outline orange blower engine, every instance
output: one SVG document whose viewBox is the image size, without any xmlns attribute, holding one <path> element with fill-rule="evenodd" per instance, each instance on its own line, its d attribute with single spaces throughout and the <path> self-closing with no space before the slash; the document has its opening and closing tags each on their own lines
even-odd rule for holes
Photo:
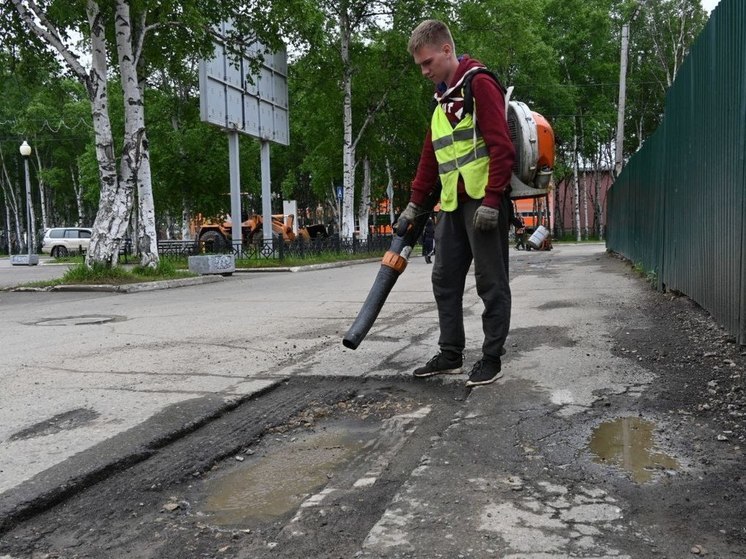
<svg viewBox="0 0 746 559">
<path fill-rule="evenodd" d="M 526 198 L 543 196 L 547 194 L 555 159 L 555 140 L 552 128 L 548 121 L 539 113 L 531 111 L 525 103 L 517 101 L 510 101 L 508 105 L 507 117 L 509 130 L 516 154 L 511 182 L 512 191 L 511 198 Z"/>
</svg>

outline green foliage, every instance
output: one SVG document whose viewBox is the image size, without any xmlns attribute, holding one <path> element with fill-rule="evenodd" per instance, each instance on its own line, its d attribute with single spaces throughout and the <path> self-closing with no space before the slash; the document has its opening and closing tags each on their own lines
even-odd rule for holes
<svg viewBox="0 0 746 559">
<path fill-rule="evenodd" d="M 688 52 L 689 48 L 706 24 L 707 18 L 699 0 L 648 0 L 631 26 L 630 41 L 630 53 L 626 132 L 627 155 L 631 155 L 658 126 L 663 113 L 666 91 Z"/>
<path fill-rule="evenodd" d="M 176 0 L 139 0 L 130 3 L 134 20 L 149 27 L 138 69 L 143 81 L 155 203 L 160 225 L 179 220 L 183 210 L 213 217 L 230 211 L 227 142 L 225 133 L 200 121 L 196 62 L 213 51 L 210 26 L 230 13 L 240 14 L 231 46 L 238 47 L 256 39 L 274 48 L 282 36 L 291 46 L 289 77 L 291 146 L 272 145 L 272 190 L 297 201 L 300 208 L 324 204 L 334 185 L 341 184 L 343 137 L 339 22 L 332 10 L 344 5 L 357 17 L 373 7 L 388 15 L 366 19 L 351 36 L 353 138 L 375 111 L 357 147 L 357 159 L 369 158 L 372 164 L 374 200 L 383 197 L 387 181 L 386 162 L 390 164 L 399 208 L 406 202 L 428 122 L 432 85 L 419 74 L 405 48 L 411 29 L 425 17 L 443 17 L 451 24 L 458 52 L 472 54 L 498 73 L 504 84 L 515 86 L 514 98 L 525 102 L 552 122 L 557 142 L 556 180 L 570 174 L 574 160 L 573 135 L 579 135 L 582 162 L 597 162 L 600 148 L 608 146 L 615 134 L 619 71 L 620 28 L 640 8 L 631 24 L 625 152 L 632 153 L 660 122 L 668 82 L 707 19 L 697 0 L 470 0 L 360 0 L 324 3 L 290 0 L 180 2 Z M 82 187 L 84 225 L 91 225 L 99 200 L 99 176 L 93 140 L 89 99 L 81 83 L 67 76 L 49 49 L 22 26 L 11 4 L 0 6 L 0 144 L 12 185 L 20 193 L 22 161 L 17 154 L 19 142 L 27 138 L 35 150 L 31 169 L 33 187 L 44 181 L 51 225 L 69 224 L 77 220 L 74 185 Z M 244 209 L 249 213 L 261 211 L 259 142 L 242 136 L 240 160 Z M 84 0 L 48 0 L 49 16 L 67 30 L 88 34 Z M 112 125 L 118 150 L 123 128 L 122 95 L 115 58 L 111 58 L 109 91 Z M 113 3 L 100 3 L 109 19 Z M 675 44 L 673 29 L 682 30 L 680 44 Z M 0 189 L 0 210 L 4 210 L 6 192 Z M 110 46 L 114 45 L 113 25 L 107 29 Z M 7 229 L 4 211 L 0 211 L 0 228 Z"/>
</svg>

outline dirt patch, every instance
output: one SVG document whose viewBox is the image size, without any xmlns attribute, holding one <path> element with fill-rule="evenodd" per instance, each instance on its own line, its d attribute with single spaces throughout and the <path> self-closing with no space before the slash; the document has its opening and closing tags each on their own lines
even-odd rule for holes
<svg viewBox="0 0 746 559">
<path fill-rule="evenodd" d="M 682 541 L 691 541 L 713 557 L 735 557 L 721 550 L 746 548 L 746 530 L 738 520 L 746 517 L 746 479 L 743 474 L 744 446 L 746 439 L 746 395 L 744 391 L 744 372 L 746 368 L 746 352 L 707 312 L 686 297 L 670 293 L 651 291 L 643 296 L 642 308 L 633 308 L 634 302 L 618 310 L 631 316 L 643 316 L 645 324 L 619 329 L 614 336 L 614 353 L 635 361 L 655 374 L 655 380 L 631 405 L 625 402 L 626 395 L 608 397 L 599 406 L 614 409 L 619 406 L 625 414 L 632 413 L 655 420 L 659 427 L 658 437 L 664 446 L 671 446 L 673 452 L 688 458 L 672 483 L 662 483 L 644 490 L 632 485 L 619 484 L 620 491 L 635 507 L 638 522 L 656 527 L 661 533 L 678 534 Z"/>
<path fill-rule="evenodd" d="M 653 324 L 654 335 L 647 329 L 622 329 L 617 333 L 615 351 L 619 355 L 636 360 L 656 373 L 659 380 L 655 386 L 654 398 L 660 412 L 686 414 L 709 421 L 729 442 L 741 446 L 746 439 L 746 383 L 746 349 L 736 344 L 734 338 L 717 324 L 707 312 L 687 298 L 670 294 L 657 294 L 653 292 L 646 302 Z"/>
</svg>

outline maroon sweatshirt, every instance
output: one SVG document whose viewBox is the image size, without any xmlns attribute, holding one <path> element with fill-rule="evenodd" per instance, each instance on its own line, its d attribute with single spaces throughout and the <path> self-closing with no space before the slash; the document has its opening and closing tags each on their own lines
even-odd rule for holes
<svg viewBox="0 0 746 559">
<path fill-rule="evenodd" d="M 499 209 L 501 198 L 509 187 L 515 154 L 506 120 L 504 95 L 501 89 L 491 77 L 482 73 L 474 76 L 472 80 L 472 89 L 477 125 L 489 150 L 489 176 L 483 205 Z M 416 174 L 411 187 L 411 202 L 422 205 L 430 191 L 435 187 L 438 176 L 438 165 L 433 148 L 430 126 L 426 136 Z M 448 118 L 454 127 L 462 119 L 463 100 L 460 86 L 444 98 L 440 98 L 446 91 L 445 85 L 441 83 L 435 96 L 441 103 Z M 459 65 L 448 90 L 457 85 L 467 70 L 474 67 L 485 67 L 478 61 L 465 55 L 460 58 Z M 458 186 L 459 200 L 463 200 L 467 195 L 464 188 L 463 179 L 459 177 Z"/>
</svg>

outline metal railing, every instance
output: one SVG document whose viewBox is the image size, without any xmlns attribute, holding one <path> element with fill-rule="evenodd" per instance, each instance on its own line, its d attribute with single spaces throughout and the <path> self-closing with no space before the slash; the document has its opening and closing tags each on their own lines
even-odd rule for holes
<svg viewBox="0 0 746 559">
<path fill-rule="evenodd" d="M 314 239 L 296 239 L 290 242 L 282 242 L 276 239 L 253 243 L 216 250 L 214 246 L 199 241 L 187 240 L 158 240 L 158 252 L 161 257 L 183 258 L 193 255 L 216 253 L 228 253 L 233 252 L 237 259 L 262 260 L 278 260 L 311 258 L 326 254 L 347 255 L 379 254 L 389 248 L 392 239 L 390 235 L 372 235 L 363 241 L 357 237 L 345 238 L 336 235 L 325 237 L 318 237 Z"/>
</svg>

